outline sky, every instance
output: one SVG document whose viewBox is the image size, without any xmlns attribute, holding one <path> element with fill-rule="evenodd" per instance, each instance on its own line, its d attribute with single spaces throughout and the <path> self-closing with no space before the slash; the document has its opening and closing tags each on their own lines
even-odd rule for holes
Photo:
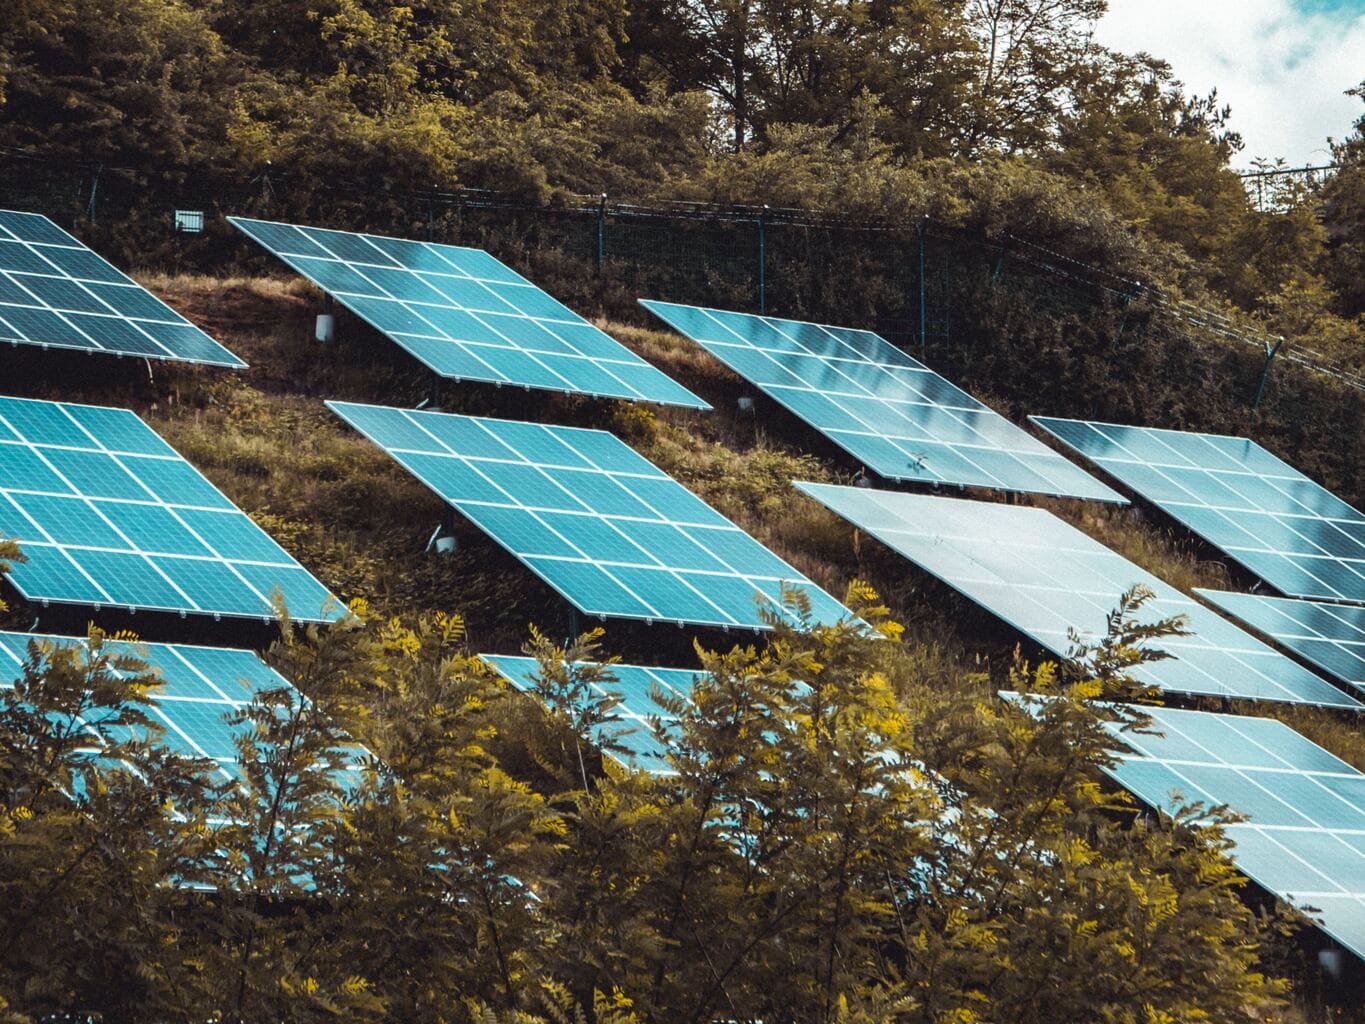
<svg viewBox="0 0 1365 1024">
<path fill-rule="evenodd" d="M 1291 167 L 1329 163 L 1326 137 L 1345 138 L 1365 107 L 1361 99 L 1343 93 L 1365 80 L 1365 0 L 1109 0 L 1109 10 L 1096 29 L 1097 42 L 1128 54 L 1145 51 L 1169 63 L 1188 94 L 1205 95 L 1216 86 L 1221 102 L 1232 105 L 1231 127 L 1242 135 L 1246 146 L 1233 160 L 1234 167 L 1249 167 L 1254 158 L 1284 158 Z"/>
</svg>

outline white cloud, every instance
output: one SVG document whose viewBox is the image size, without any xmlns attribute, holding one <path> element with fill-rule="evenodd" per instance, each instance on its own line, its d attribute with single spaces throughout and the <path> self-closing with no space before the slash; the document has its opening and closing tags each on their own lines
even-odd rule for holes
<svg viewBox="0 0 1365 1024">
<path fill-rule="evenodd" d="M 1344 138 L 1365 106 L 1343 92 L 1365 80 L 1365 0 L 1301 0 L 1297 4 L 1288 0 L 1110 0 L 1110 10 L 1096 28 L 1097 42 L 1126 53 L 1145 51 L 1168 62 L 1189 93 L 1204 95 L 1216 86 L 1221 101 L 1232 106 L 1231 126 L 1243 135 L 1246 146 L 1233 162 L 1244 167 L 1256 158 L 1283 158 L 1294 166 L 1327 162 L 1326 137 Z"/>
</svg>

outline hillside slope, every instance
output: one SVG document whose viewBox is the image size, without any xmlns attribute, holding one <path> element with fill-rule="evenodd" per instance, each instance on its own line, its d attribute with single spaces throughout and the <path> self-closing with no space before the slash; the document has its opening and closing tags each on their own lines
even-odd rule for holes
<svg viewBox="0 0 1365 1024">
<path fill-rule="evenodd" d="M 1 357 L 16 364 L 16 394 L 132 407 L 343 600 L 363 598 L 381 615 L 408 616 L 452 610 L 465 616 L 471 649 L 512 653 L 526 641 L 530 624 L 561 639 L 596 623 L 578 621 L 559 597 L 473 526 L 459 528 L 460 550 L 452 558 L 428 555 L 424 546 L 446 509 L 442 501 L 323 406 L 325 398 L 406 406 L 431 398 L 442 410 L 609 429 L 836 596 L 858 578 L 870 582 L 906 629 L 906 640 L 944 680 L 981 672 L 983 691 L 1003 683 L 1016 658 L 1039 659 L 1043 653 L 989 615 L 794 490 L 792 479 L 848 483 L 858 467 L 814 431 L 763 398 L 752 417 L 737 413 L 736 398 L 753 390 L 699 347 L 675 334 L 603 322 L 610 333 L 714 404 L 710 414 L 439 380 L 370 328 L 342 314 L 337 345 L 323 346 L 311 338 L 321 296 L 306 282 L 261 278 L 155 277 L 144 282 L 246 360 L 252 368 L 242 374 L 143 364 L 13 348 Z M 1185 532 L 1132 508 L 1024 496 L 1012 499 L 1048 508 L 1139 565 L 1186 592 L 1195 587 L 1236 588 L 1252 580 Z M 694 666 L 693 630 L 612 622 L 604 647 L 629 662 Z M 1365 739 L 1332 712 L 1259 705 L 1251 713 L 1276 714 L 1365 769 Z M 718 650 L 751 637 L 703 631 L 701 641 Z M 1006 413 L 1019 402 L 997 401 L 977 384 L 976 394 Z M 231 635 L 203 624 L 206 640 Z M 1166 393 L 1179 395 L 1184 381 L 1171 381 Z M 1331 447 L 1311 437 L 1310 448 Z"/>
</svg>

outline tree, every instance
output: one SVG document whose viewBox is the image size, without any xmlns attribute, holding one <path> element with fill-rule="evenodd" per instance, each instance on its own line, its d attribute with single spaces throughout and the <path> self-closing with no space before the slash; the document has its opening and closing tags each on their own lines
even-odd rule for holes
<svg viewBox="0 0 1365 1024">
<path fill-rule="evenodd" d="M 1348 138 L 1333 146 L 1333 158 L 1338 168 L 1321 190 L 1322 213 L 1328 240 L 1327 250 L 1322 263 L 1324 277 L 1340 297 L 1337 310 L 1343 317 L 1354 318 L 1365 315 L 1365 115 L 1361 115 Z M 1365 81 L 1349 93 L 1365 100 Z"/>
<path fill-rule="evenodd" d="M 1039 153 L 1048 147 L 1070 98 L 1085 89 L 1094 74 L 1093 62 L 1099 52 L 1090 39 L 1094 23 L 1107 9 L 1107 0 L 969 0 L 964 11 L 967 28 L 976 44 L 975 79 L 965 110 L 959 115 L 961 126 L 955 152 L 970 157 L 987 150 Z"/>
<path fill-rule="evenodd" d="M 0 905 L 0 992 L 16 1009 L 32 1013 L 88 1008 L 117 1015 L 153 996 L 144 973 L 148 952 L 174 940 L 175 929 L 167 912 L 175 882 L 196 876 L 209 847 L 207 821 L 211 815 L 203 764 L 175 755 L 157 742 L 162 729 L 147 712 L 159 681 L 138 657 L 110 644 L 104 634 L 92 628 L 86 644 L 32 640 L 21 677 L 0 689 Z"/>
</svg>

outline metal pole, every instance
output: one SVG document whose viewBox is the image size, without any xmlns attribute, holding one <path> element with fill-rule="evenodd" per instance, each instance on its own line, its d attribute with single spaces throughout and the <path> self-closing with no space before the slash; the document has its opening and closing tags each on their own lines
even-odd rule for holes
<svg viewBox="0 0 1365 1024">
<path fill-rule="evenodd" d="M 603 274 L 605 258 L 605 224 L 607 197 L 607 192 L 600 195 L 597 214 L 596 231 L 596 271 L 599 276 Z"/>
<path fill-rule="evenodd" d="M 1258 410 L 1263 398 L 1273 360 L 1286 339 L 1280 335 L 1273 346 L 1268 343 L 1264 343 L 1265 353 L 1265 362 L 1259 380 L 1252 405 L 1252 410 Z"/>
<path fill-rule="evenodd" d="M 758 293 L 760 314 L 766 314 L 766 221 L 769 209 L 766 203 L 759 215 L 758 224 Z"/>
<path fill-rule="evenodd" d="M 97 204 L 97 193 L 99 178 L 102 171 L 102 163 L 96 167 L 92 180 L 92 187 L 87 209 L 89 219 L 92 224 L 96 224 Z"/>
<path fill-rule="evenodd" d="M 925 266 L 925 221 L 923 218 L 917 226 L 918 258 L 919 323 L 919 336 L 921 358 L 925 357 L 927 345 L 927 320 Z"/>
</svg>

